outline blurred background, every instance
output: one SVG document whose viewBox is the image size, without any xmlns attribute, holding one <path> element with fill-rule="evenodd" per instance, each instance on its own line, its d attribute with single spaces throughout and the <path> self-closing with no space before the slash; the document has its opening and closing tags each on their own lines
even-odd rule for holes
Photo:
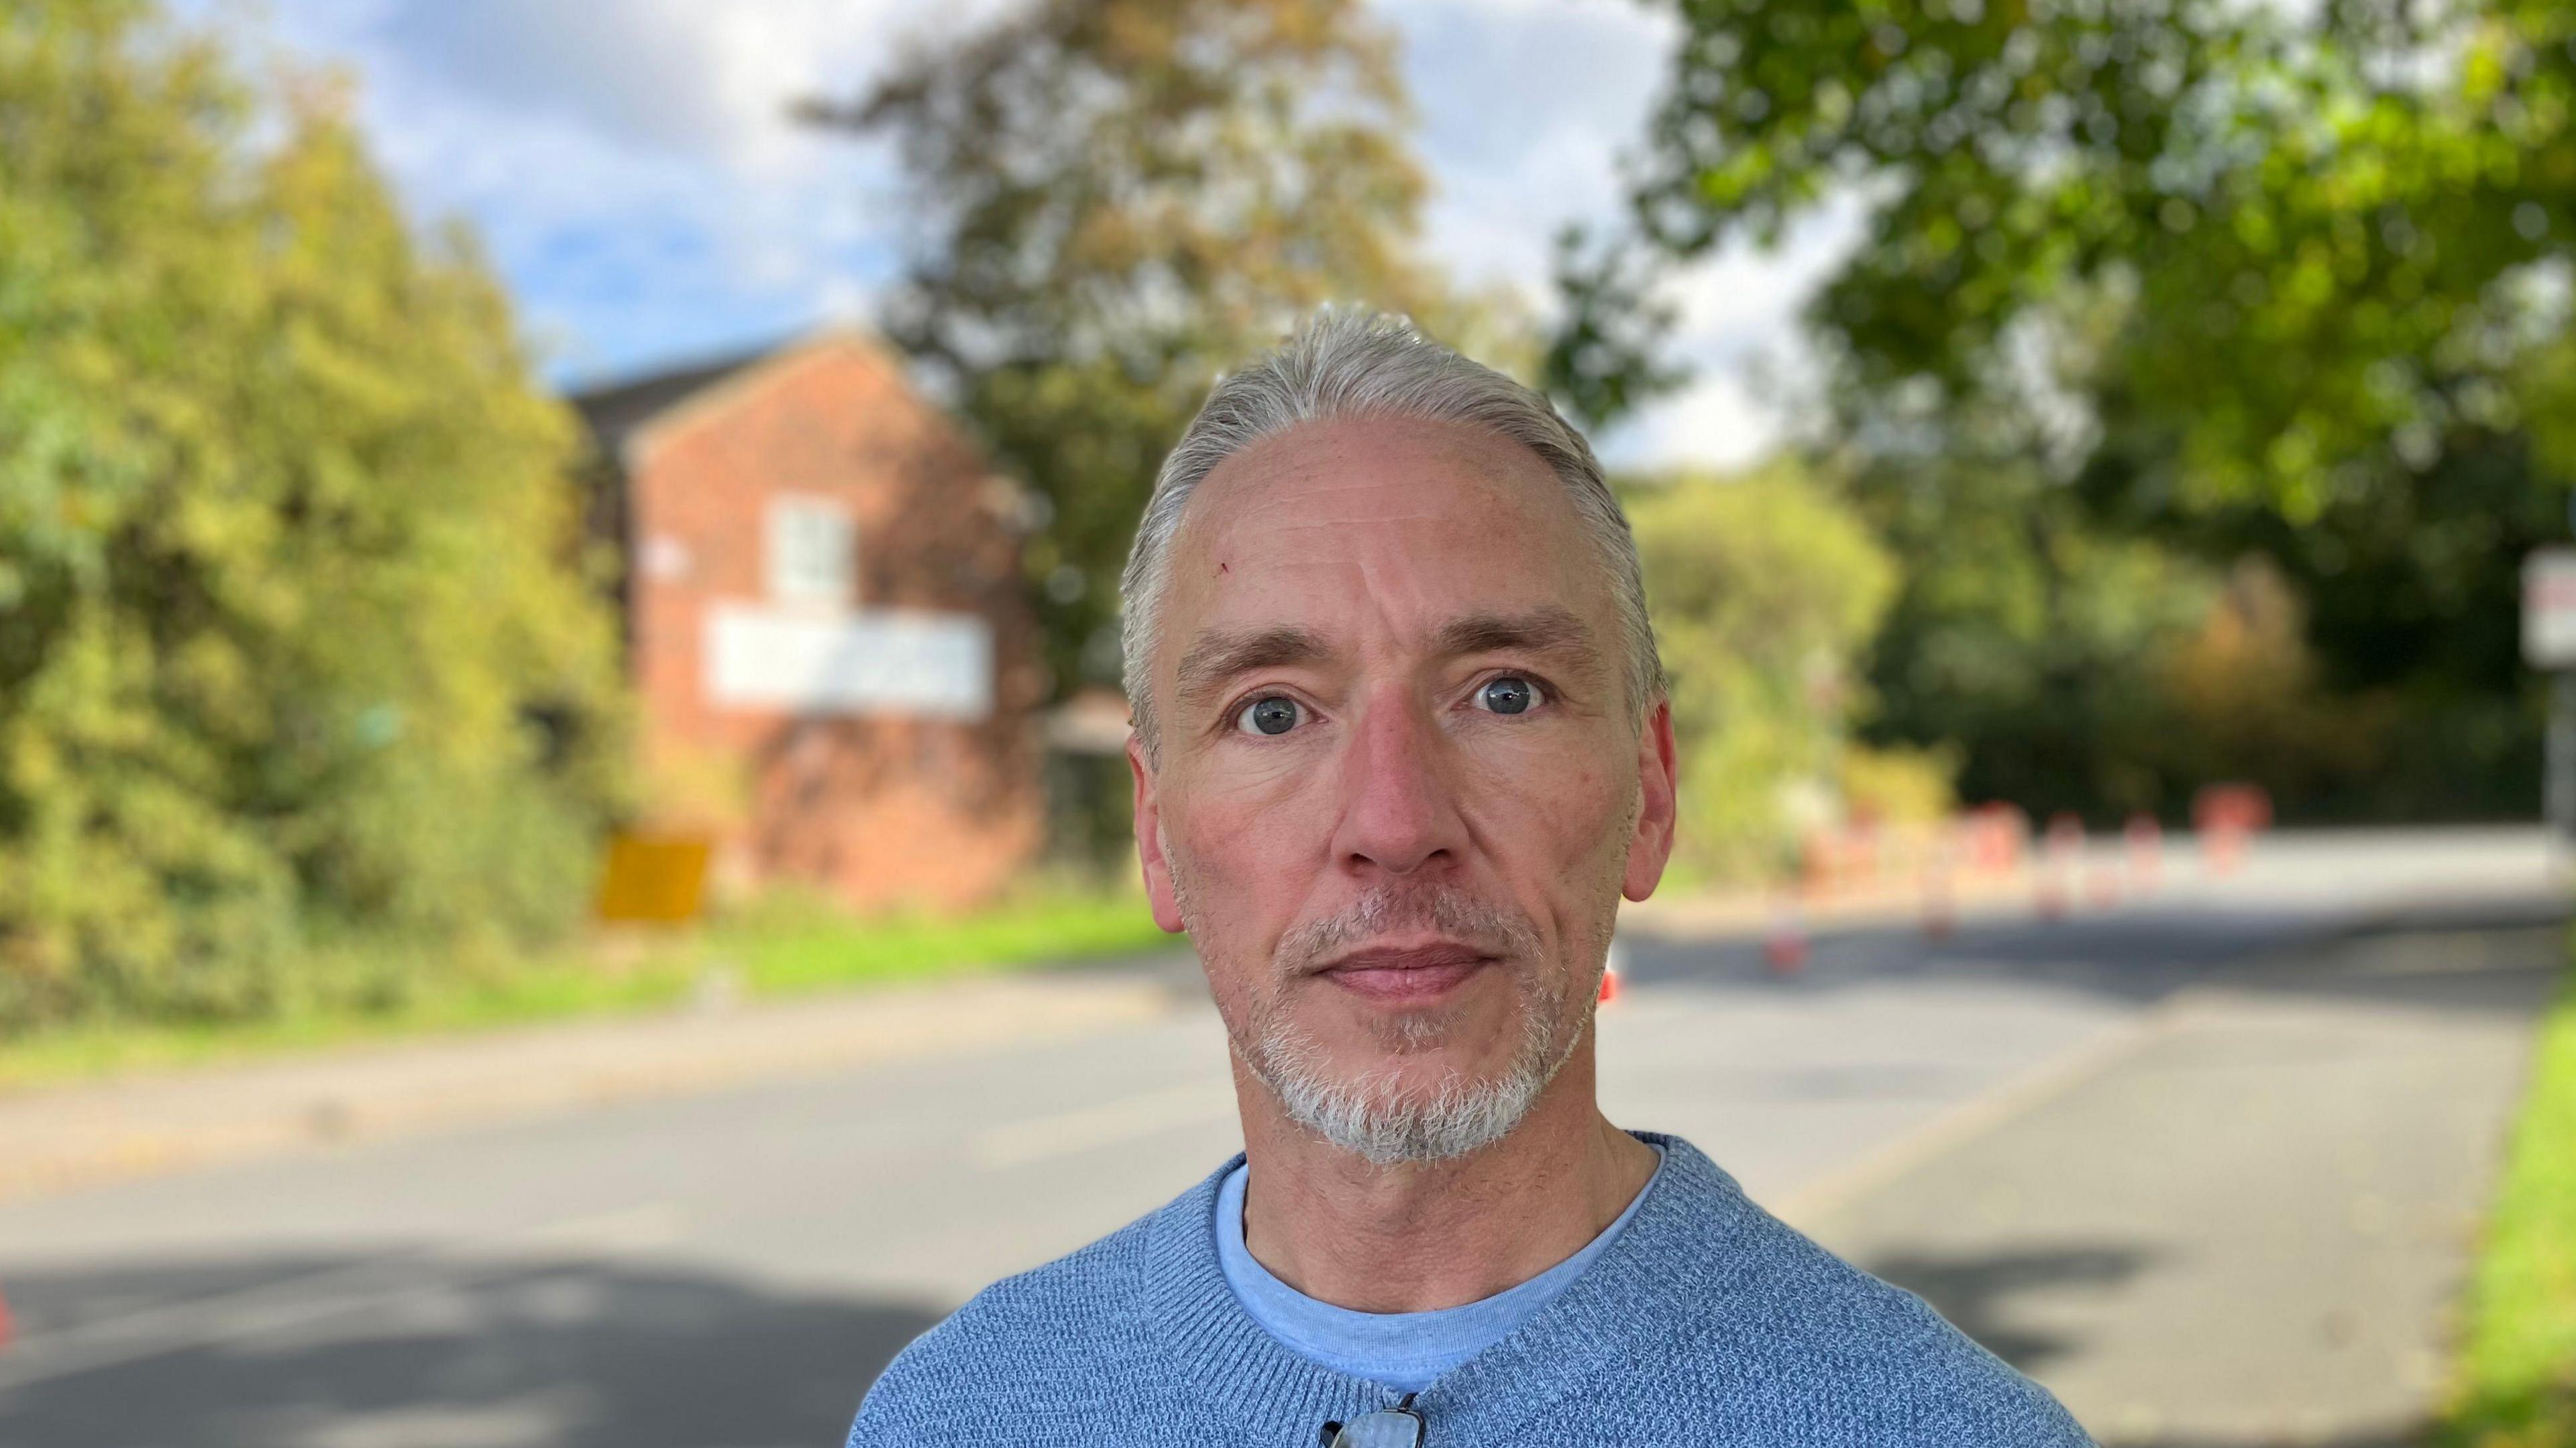
<svg viewBox="0 0 2576 1448">
<path fill-rule="evenodd" d="M 986 1282 L 1072 1249 L 1185 1190 L 1236 1148 L 1221 1036 L 1191 957 L 1147 918 L 1129 841 L 1115 579 L 1156 464 L 1211 382 L 1328 300 L 1381 306 L 1550 395 L 1595 438 L 1639 534 L 1684 756 L 1682 850 L 1663 892 L 1625 917 L 1600 1033 L 1613 1118 L 1689 1135 L 1767 1204 L 2049 1383 L 2106 1444 L 2576 1445 L 2576 1014 L 2565 1004 L 2568 829 L 2576 826 L 2576 519 L 2576 14 L 2549 0 L 948 0 L 273 0 L 0 0 L 0 1443 L 753 1446 L 834 1442 L 883 1361 Z"/>
</svg>

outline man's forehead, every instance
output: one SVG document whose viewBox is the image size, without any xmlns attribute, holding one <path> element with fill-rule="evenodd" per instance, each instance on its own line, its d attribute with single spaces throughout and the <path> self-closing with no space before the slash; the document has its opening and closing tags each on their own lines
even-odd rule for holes
<svg viewBox="0 0 2576 1448">
<path fill-rule="evenodd" d="M 1457 424 L 1372 420 L 1363 423 L 1310 424 L 1250 448 L 1213 472 L 1193 501 L 1174 542 L 1165 667 L 1203 631 L 1290 627 L 1337 633 L 1357 621 L 1383 624 L 1425 645 L 1460 618 L 1525 614 L 1544 607 L 1589 622 L 1610 605 L 1598 556 L 1562 484 L 1535 454 L 1509 439 Z"/>
<path fill-rule="evenodd" d="M 1178 544 L 1211 547 L 1252 535 L 1315 534 L 1330 540 L 1336 530 L 1356 526 L 1479 520 L 1495 523 L 1573 521 L 1571 504 L 1550 468 L 1525 446 L 1482 428 L 1431 419 L 1365 418 L 1306 423 L 1267 437 L 1225 460 L 1203 481 L 1184 512 Z"/>
</svg>

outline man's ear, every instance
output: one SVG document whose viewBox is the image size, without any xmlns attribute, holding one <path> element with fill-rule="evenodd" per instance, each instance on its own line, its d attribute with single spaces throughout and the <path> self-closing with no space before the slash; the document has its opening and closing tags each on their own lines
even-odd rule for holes
<svg viewBox="0 0 2576 1448">
<path fill-rule="evenodd" d="M 1144 756 L 1140 742 L 1131 731 L 1125 747 L 1134 782 L 1133 828 L 1147 894 L 1156 924 L 1166 932 L 1178 934 L 1184 930 L 1160 830 L 1158 793 L 1154 771 Z"/>
<path fill-rule="evenodd" d="M 1669 699 L 1658 698 L 1640 735 L 1638 744 L 1641 806 L 1629 844 L 1622 889 L 1625 898 L 1632 901 L 1646 900 L 1657 887 L 1674 847 L 1677 807 L 1677 752 L 1672 729 Z"/>
</svg>

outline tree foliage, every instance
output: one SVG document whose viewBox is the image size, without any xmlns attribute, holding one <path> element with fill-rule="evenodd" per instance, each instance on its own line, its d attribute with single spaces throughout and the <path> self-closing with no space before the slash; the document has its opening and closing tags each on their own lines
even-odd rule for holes
<svg viewBox="0 0 2576 1448">
<path fill-rule="evenodd" d="M 315 938 L 372 927 L 424 941 L 537 931 L 560 922 L 585 899 L 592 835 L 612 794 L 620 713 L 611 617 L 579 571 L 567 467 L 576 436 L 565 413 L 533 387 L 503 299 L 462 237 L 417 241 L 361 152 L 330 89 L 296 80 L 265 101 L 210 40 L 172 30 L 147 5 L 106 0 L 0 2 L 0 989 L 0 1023 L 93 1008 L 227 1012 L 274 1006 Z"/>
<path fill-rule="evenodd" d="M 1408 313 L 1426 329 L 1514 371 L 1519 343 L 1507 303 L 1454 296 L 1414 252 L 1425 181 L 1404 140 L 1411 114 L 1388 38 L 1355 0 L 1040 0 L 980 32 L 921 47 L 854 104 L 806 106 L 808 118 L 891 138 L 912 192 L 917 227 L 906 274 L 887 302 L 881 325 L 974 426 L 997 459 L 1047 499 L 1049 519 L 1027 552 L 1059 686 L 1116 679 L 1116 577 L 1155 470 L 1218 372 L 1275 343 L 1316 303 L 1343 299 Z"/>
<path fill-rule="evenodd" d="M 1856 656 L 1877 628 L 1896 582 L 1896 565 L 1851 507 L 1796 464 L 1780 463 L 1736 478 L 1689 474 L 1630 483 L 1624 489 L 1670 689 L 1680 766 L 1684 816 L 1677 844 L 1682 872 L 1702 878 L 1760 874 L 1784 863 L 1802 825 L 1821 823 L 1841 760 L 1854 689 Z"/>
<path fill-rule="evenodd" d="M 1808 312 L 1807 326 L 1833 368 L 1837 435 L 1864 458 L 1863 485 L 1903 509 L 1929 495 L 1975 519 L 2031 500 L 2058 539 L 2021 550 L 2038 567 L 2079 530 L 2153 541 L 2217 563 L 2251 550 L 2269 555 L 2307 603 L 2323 688 L 2420 709 L 2511 713 L 2513 561 L 2533 543 L 2559 535 L 2571 472 L 2569 287 L 2576 234 L 2576 12 L 2547 0 L 2332 0 L 2316 7 L 2198 0 L 1883 0 L 1826 8 L 1784 0 L 1693 0 L 1653 133 L 1637 231 L 1668 257 L 1690 257 L 1738 236 L 1766 242 L 1832 195 L 1865 202 L 1864 235 Z"/>
</svg>

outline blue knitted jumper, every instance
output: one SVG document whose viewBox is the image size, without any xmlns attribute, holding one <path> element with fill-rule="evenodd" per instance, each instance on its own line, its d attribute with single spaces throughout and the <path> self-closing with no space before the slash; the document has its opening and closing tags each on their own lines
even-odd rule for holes
<svg viewBox="0 0 2576 1448">
<path fill-rule="evenodd" d="M 1425 1420 L 1423 1448 L 1653 1448 L 1722 1444 L 1730 1448 L 1986 1448 L 2088 1445 L 2090 1440 L 2048 1393 L 1962 1335 L 1917 1298 L 1852 1268 L 1752 1203 L 1725 1172 L 1679 1137 L 1632 1133 L 1667 1152 L 1661 1178 L 1620 1237 L 1567 1290 L 1509 1336 L 1435 1380 L 1411 1405 Z M 864 1398 L 849 1446 L 969 1444 L 1003 1448 L 1090 1444 L 1314 1448 L 1322 1425 L 1395 1404 L 1395 1390 L 1309 1362 L 1269 1336 L 1244 1310 L 1219 1268 L 1213 1220 L 1219 1185 L 1239 1156 L 1167 1206 L 1068 1257 L 993 1285 L 900 1353 Z"/>
</svg>

